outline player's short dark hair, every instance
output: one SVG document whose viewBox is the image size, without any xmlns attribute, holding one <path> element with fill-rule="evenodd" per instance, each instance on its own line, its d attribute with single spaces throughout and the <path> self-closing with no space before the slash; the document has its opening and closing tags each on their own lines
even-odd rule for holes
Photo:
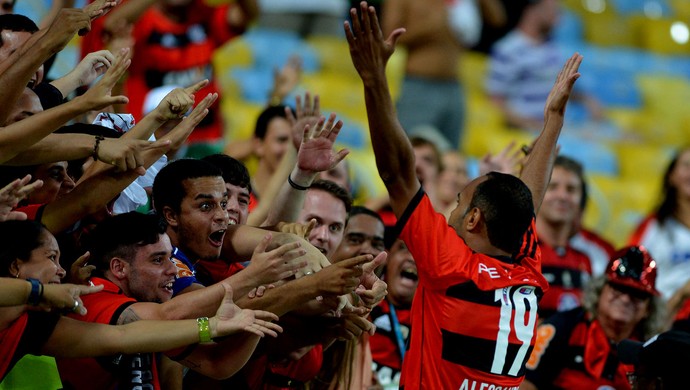
<svg viewBox="0 0 690 390">
<path fill-rule="evenodd" d="M 232 157 L 225 154 L 220 153 L 206 156 L 201 159 L 210 163 L 219 168 L 222 172 L 223 181 L 232 185 L 247 189 L 251 194 L 252 190 L 249 172 L 244 164 L 240 161 Z"/>
<path fill-rule="evenodd" d="M 15 277 L 18 275 L 10 275 L 10 268 L 11 264 L 18 259 L 26 261 L 31 257 L 31 252 L 43 244 L 42 237 L 43 233 L 48 230 L 41 223 L 31 220 L 10 220 L 8 221 L 0 222 L 0 276 L 7 277 Z"/>
<path fill-rule="evenodd" d="M 134 211 L 126 213 L 120 214 L 108 218 L 99 223 L 83 240 L 83 245 L 90 253 L 89 263 L 95 266 L 98 274 L 102 275 L 110 266 L 110 260 L 114 257 L 118 257 L 130 262 L 136 255 L 137 247 L 158 243 L 161 235 L 165 233 L 167 225 L 161 217 L 155 214 L 145 214 Z"/>
<path fill-rule="evenodd" d="M 254 137 L 263 140 L 266 135 L 270 122 L 275 118 L 283 118 L 287 119 L 286 115 L 285 110 L 289 106 L 281 105 L 275 106 L 270 106 L 263 110 L 258 116 L 256 124 L 254 133 Z"/>
<path fill-rule="evenodd" d="M 331 181 L 327 180 L 316 180 L 311 184 L 310 189 L 319 190 L 326 192 L 332 195 L 343 202 L 345 206 L 346 212 L 350 212 L 352 205 L 353 200 L 349 192 L 337 184 Z"/>
<path fill-rule="evenodd" d="M 162 215 L 164 207 L 167 206 L 179 214 L 182 201 L 186 194 L 184 183 L 185 180 L 209 177 L 222 177 L 222 173 L 220 169 L 209 162 L 196 159 L 186 158 L 173 161 L 168 164 L 159 171 L 154 180 L 152 195 L 154 208 L 159 215 Z"/>
<path fill-rule="evenodd" d="M 367 215 L 372 217 L 376 219 L 384 226 L 384 221 L 380 215 L 374 211 L 368 208 L 361 206 L 352 206 L 348 213 L 348 218 L 346 222 L 346 227 L 349 219 L 357 215 Z"/>
<path fill-rule="evenodd" d="M 487 179 L 477 185 L 470 203 L 468 210 L 476 207 L 481 210 L 486 224 L 489 242 L 494 246 L 509 253 L 516 253 L 520 248 L 523 235 L 530 225 L 534 215 L 534 209 L 531 191 L 520 179 L 512 175 L 495 172 L 491 172 L 486 175 Z"/>
<path fill-rule="evenodd" d="M 584 169 L 581 163 L 574 159 L 567 156 L 558 155 L 554 162 L 554 167 L 560 167 L 576 175 L 578 178 L 581 184 L 582 193 L 580 205 L 581 210 L 584 210 L 587 202 L 587 194 L 588 196 L 587 186 L 584 173 Z"/>
</svg>

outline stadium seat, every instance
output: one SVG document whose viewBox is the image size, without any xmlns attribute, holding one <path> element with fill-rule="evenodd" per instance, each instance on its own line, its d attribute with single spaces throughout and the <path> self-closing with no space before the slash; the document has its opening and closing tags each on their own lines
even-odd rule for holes
<svg viewBox="0 0 690 390">
<path fill-rule="evenodd" d="M 620 175 L 622 179 L 634 179 L 654 177 L 660 177 L 662 173 L 667 165 L 673 150 L 668 147 L 662 147 L 644 143 L 621 142 L 614 145 L 619 159 L 620 169 Z"/>
<path fill-rule="evenodd" d="M 687 22 L 673 19 L 659 19 L 641 18 L 638 25 L 640 42 L 641 47 L 654 53 L 665 55 L 686 55 L 690 54 L 689 28 Z"/>
<path fill-rule="evenodd" d="M 626 46 L 631 47 L 635 45 L 635 38 L 632 27 L 629 22 L 629 20 L 618 15 L 603 13 L 600 14 L 588 12 L 583 14 L 584 35 L 587 42 L 597 45 L 607 47 L 613 47 Z"/>
</svg>

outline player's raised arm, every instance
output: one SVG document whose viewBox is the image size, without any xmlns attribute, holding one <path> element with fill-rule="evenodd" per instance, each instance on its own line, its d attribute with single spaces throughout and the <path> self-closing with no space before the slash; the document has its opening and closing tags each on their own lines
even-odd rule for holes
<svg viewBox="0 0 690 390">
<path fill-rule="evenodd" d="M 350 12 L 352 23 L 345 22 L 345 31 L 353 63 L 363 82 L 370 134 L 379 173 L 389 193 L 392 209 L 397 216 L 401 215 L 420 186 L 415 171 L 414 154 L 410 143 L 398 120 L 388 86 L 385 71 L 386 63 L 393 53 L 397 38 L 406 31 L 402 28 L 394 30 L 385 41 L 373 6 L 369 7 L 366 2 L 361 2 L 359 13 L 354 7 Z"/>
<path fill-rule="evenodd" d="M 532 193 L 535 211 L 537 213 L 543 199 L 550 178 L 554 160 L 556 155 L 557 142 L 563 125 L 566 105 L 571 94 L 575 82 L 579 77 L 578 69 L 583 57 L 576 52 L 566 62 L 558 76 L 545 104 L 544 117 L 544 128 L 536 140 L 522 171 L 521 177 Z"/>
</svg>

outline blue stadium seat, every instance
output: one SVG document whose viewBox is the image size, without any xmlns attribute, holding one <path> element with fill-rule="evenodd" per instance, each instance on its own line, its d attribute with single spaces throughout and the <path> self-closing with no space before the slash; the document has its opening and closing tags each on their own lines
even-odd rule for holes
<svg viewBox="0 0 690 390">
<path fill-rule="evenodd" d="M 560 154 L 566 155 L 571 157 L 582 163 L 586 172 L 614 176 L 619 173 L 618 160 L 615 151 L 600 141 L 594 140 L 589 140 L 578 138 L 577 134 L 563 134 L 559 140 L 560 150 Z"/>
<path fill-rule="evenodd" d="M 274 30 L 263 28 L 254 28 L 247 32 L 242 38 L 249 44 L 252 49 L 254 60 L 254 68 L 271 69 L 282 67 L 291 55 L 298 55 L 302 60 L 302 68 L 304 72 L 315 72 L 319 70 L 319 66 L 318 57 L 312 48 L 301 39 L 295 33 L 278 30 Z"/>
</svg>

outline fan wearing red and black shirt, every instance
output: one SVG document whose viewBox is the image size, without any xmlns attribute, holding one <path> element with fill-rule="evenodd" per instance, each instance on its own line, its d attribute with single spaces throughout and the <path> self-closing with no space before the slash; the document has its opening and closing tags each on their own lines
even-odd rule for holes
<svg viewBox="0 0 690 390">
<path fill-rule="evenodd" d="M 188 86 L 205 79 L 211 80 L 199 93 L 200 97 L 220 91 L 214 77 L 212 58 L 215 50 L 227 42 L 243 33 L 258 13 L 257 0 L 243 0 L 215 7 L 207 5 L 204 0 L 126 0 L 101 23 L 94 26 L 94 33 L 84 43 L 83 52 L 88 53 L 100 47 L 104 32 L 111 34 L 123 29 L 122 21 L 133 24 L 132 37 L 134 41 L 132 62 L 125 86 L 126 94 L 129 98 L 128 112 L 132 113 L 137 121 L 143 116 L 146 97 L 152 89 L 164 86 Z M 199 145 L 202 155 L 211 154 L 203 148 L 208 145 L 212 151 L 220 152 L 222 148 L 223 127 L 219 102 L 209 107 L 209 114 L 189 137 L 188 143 Z"/>
<path fill-rule="evenodd" d="M 542 273 L 549 283 L 550 289 L 539 303 L 539 316 L 543 319 L 557 312 L 569 310 L 581 305 L 583 289 L 592 274 L 591 262 L 587 255 L 571 246 L 571 239 L 574 233 L 573 225 L 580 225 L 580 217 L 586 203 L 586 188 L 583 168 L 580 163 L 566 156 L 560 155 L 555 159 L 550 181 L 536 220 L 539 243 L 542 253 Z"/>
<path fill-rule="evenodd" d="M 170 240 L 165 231 L 166 227 L 158 216 L 130 212 L 105 219 L 89 235 L 89 246 L 97 277 L 92 277 L 90 281 L 93 285 L 105 285 L 104 290 L 84 298 L 84 305 L 89 308 L 88 315 L 82 319 L 88 322 L 118 325 L 143 320 L 170 320 L 206 316 L 221 304 L 225 290 L 224 284 L 229 285 L 229 280 L 173 298 L 173 284 L 177 269 L 170 259 L 172 250 Z M 80 389 L 101 388 L 144 388 L 161 389 L 161 382 L 171 386 L 182 386 L 181 377 L 159 377 L 160 356 L 151 354 L 126 355 L 120 354 L 103 359 L 59 359 L 58 364 L 61 378 L 68 388 Z M 241 309 L 235 305 L 228 313 L 228 318 L 237 318 L 239 329 L 244 335 L 212 344 L 198 345 L 170 354 L 173 359 L 205 375 L 221 379 L 231 376 L 242 368 L 252 354 L 260 339 L 267 333 L 275 336 L 280 327 L 269 322 L 279 318 L 274 314 L 257 310 Z"/>
<path fill-rule="evenodd" d="M 374 9 L 362 1 L 360 11 L 351 9 L 351 22 L 345 22 L 345 31 L 353 63 L 363 82 L 371 138 L 379 173 L 387 189 L 403 240 L 416 259 L 419 281 L 411 312 L 412 332 L 402 368 L 401 388 L 458 389 L 500 388 L 505 389 L 517 388 L 523 379 L 524 367 L 533 345 L 537 320 L 537 301 L 548 284 L 541 274 L 541 257 L 534 230 L 534 216 L 540 205 L 549 179 L 567 102 L 577 77 L 582 57 L 577 53 L 567 60 L 545 104 L 545 125 L 526 161 L 520 178 L 493 172 L 473 180 L 458 196 L 458 205 L 448 220 L 434 211 L 416 176 L 412 148 L 396 116 L 385 73 L 385 65 L 393 52 L 396 40 L 406 30 L 397 28 L 385 41 Z"/>
<path fill-rule="evenodd" d="M 619 354 L 618 344 L 625 339 L 644 341 L 661 331 L 664 325 L 664 305 L 655 286 L 657 271 L 656 262 L 643 247 L 630 246 L 622 249 L 611 258 L 603 275 L 593 279 L 586 287 L 582 307 L 558 313 L 547 319 L 539 326 L 534 350 L 528 362 L 525 380 L 519 388 L 523 390 L 553 389 L 630 389 L 628 374 L 634 372 L 634 366 L 622 364 Z"/>
</svg>

